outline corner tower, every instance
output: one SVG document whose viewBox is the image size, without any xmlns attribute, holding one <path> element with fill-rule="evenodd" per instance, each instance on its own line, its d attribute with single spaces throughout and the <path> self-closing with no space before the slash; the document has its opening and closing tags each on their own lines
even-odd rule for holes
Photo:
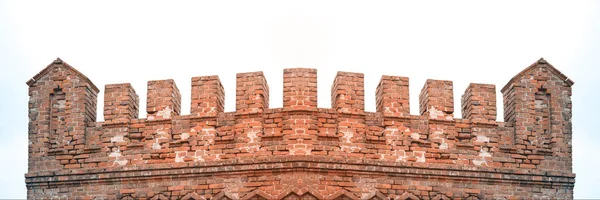
<svg viewBox="0 0 600 200">
<path fill-rule="evenodd" d="M 57 171 L 66 168 L 79 168 L 80 164 L 74 159 L 74 155 L 83 153 L 86 142 L 86 130 L 87 122 L 96 122 L 96 108 L 98 88 L 84 75 L 59 58 L 50 64 L 27 82 L 29 89 L 29 145 L 29 172 Z"/>
<path fill-rule="evenodd" d="M 572 171 L 572 125 L 571 121 L 572 113 L 571 88 L 574 82 L 542 58 L 512 78 L 501 91 L 504 97 L 504 119 L 507 124 L 514 127 L 514 135 L 508 137 L 513 139 L 514 151 L 528 157 L 523 162 L 533 168 L 561 171 Z"/>
</svg>

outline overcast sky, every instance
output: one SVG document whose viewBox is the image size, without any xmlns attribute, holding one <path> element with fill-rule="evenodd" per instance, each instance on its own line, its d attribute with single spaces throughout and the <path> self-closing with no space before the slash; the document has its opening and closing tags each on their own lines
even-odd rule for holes
<svg viewBox="0 0 600 200">
<path fill-rule="evenodd" d="M 426 79 L 454 80 L 455 116 L 460 117 L 460 97 L 470 82 L 495 84 L 499 91 L 516 73 L 543 57 L 575 82 L 573 89 L 573 145 L 574 169 L 576 176 L 575 198 L 599 198 L 600 134 L 596 125 L 599 114 L 600 82 L 596 77 L 600 72 L 600 1 L 504 1 L 497 3 L 478 1 L 429 1 L 425 2 L 363 1 L 214 1 L 209 2 L 181 1 L 174 2 L 136 1 L 4 1 L 0 0 L 0 124 L 0 198 L 26 198 L 24 175 L 27 170 L 27 87 L 25 82 L 58 57 L 62 59 L 89 77 L 100 89 L 98 109 L 101 121 L 104 84 L 130 82 L 140 96 L 140 117 L 145 117 L 146 84 L 148 80 L 174 79 L 182 94 L 182 113 L 189 114 L 191 76 L 219 75 L 226 92 L 225 111 L 235 110 L 235 72 L 264 71 L 270 90 L 270 107 L 282 107 L 282 76 L 284 68 L 303 67 L 318 69 L 318 107 L 330 108 L 330 89 L 336 71 L 365 72 L 366 111 L 375 111 L 375 89 L 381 75 L 409 76 L 410 80 L 411 114 L 418 114 L 418 95 Z M 498 91 L 499 121 L 503 120 L 501 95 Z"/>
</svg>

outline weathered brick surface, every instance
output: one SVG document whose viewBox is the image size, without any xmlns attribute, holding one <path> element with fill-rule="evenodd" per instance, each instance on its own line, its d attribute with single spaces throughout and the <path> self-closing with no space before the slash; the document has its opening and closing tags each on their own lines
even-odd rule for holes
<svg viewBox="0 0 600 200">
<path fill-rule="evenodd" d="M 317 69 L 295 68 L 293 69 L 284 69 L 283 80 L 283 105 L 286 110 L 309 110 L 314 111 L 317 107 Z"/>
<path fill-rule="evenodd" d="M 218 76 L 204 76 L 202 77 L 193 77 L 191 81 L 192 85 L 191 94 L 191 107 L 190 105 L 191 112 L 191 116 L 198 116 L 202 117 L 207 116 L 216 116 L 224 111 L 224 89 L 222 85 Z"/>
<path fill-rule="evenodd" d="M 124 123 L 128 123 L 132 119 L 138 118 L 139 99 L 138 96 L 133 88 L 128 82 L 124 84 L 110 84 L 105 86 L 104 101 L 104 118 L 105 122 Z"/>
<path fill-rule="evenodd" d="M 542 59 L 515 76 L 502 90 L 505 104 L 505 122 L 496 122 L 495 85 L 471 84 L 462 97 L 463 119 L 453 117 L 452 81 L 428 80 L 420 95 L 420 115 L 409 115 L 408 77 L 383 76 L 377 88 L 377 112 L 364 112 L 364 76 L 359 73 L 339 72 L 332 87 L 332 108 L 317 108 L 316 69 L 284 69 L 284 108 L 268 108 L 268 86 L 262 72 L 242 73 L 237 75 L 236 112 L 223 112 L 224 92 L 217 76 L 192 77 L 191 115 L 180 116 L 180 95 L 173 80 L 150 81 L 148 87 L 148 118 L 137 119 L 138 98 L 130 84 L 112 84 L 105 87 L 105 122 L 95 122 L 96 97 L 98 90 L 85 76 L 60 60 L 54 62 L 28 82 L 30 99 L 29 110 L 29 171 L 26 175 L 28 198 L 37 199 L 55 198 L 102 199 L 571 199 L 573 195 L 574 177 L 571 166 L 571 81 Z"/>
<path fill-rule="evenodd" d="M 462 115 L 464 119 L 468 119 L 472 122 L 479 123 L 494 123 L 496 120 L 496 90 L 495 85 L 489 84 L 481 84 L 471 83 L 467 88 L 465 92 L 462 97 Z"/>
<path fill-rule="evenodd" d="M 148 86 L 146 110 L 147 112 L 148 120 L 156 120 L 169 119 L 173 116 L 179 115 L 181 108 L 181 96 L 177 87 L 173 79 L 169 79 L 167 80 L 160 80 L 148 81 Z"/>
<path fill-rule="evenodd" d="M 364 76 L 362 73 L 338 72 L 333 84 L 331 91 L 332 105 L 332 109 L 342 114 L 364 114 Z"/>
<path fill-rule="evenodd" d="M 426 81 L 426 82 L 421 92 L 419 97 L 420 107 L 420 111 L 421 115 L 427 116 L 431 119 L 438 120 L 452 120 L 454 111 L 453 86 L 452 81 L 440 80 L 434 80 L 430 79 Z"/>
<path fill-rule="evenodd" d="M 377 112 L 383 113 L 384 117 L 410 117 L 409 94 L 409 77 L 390 76 L 384 75 L 381 79 L 376 91 Z"/>
</svg>

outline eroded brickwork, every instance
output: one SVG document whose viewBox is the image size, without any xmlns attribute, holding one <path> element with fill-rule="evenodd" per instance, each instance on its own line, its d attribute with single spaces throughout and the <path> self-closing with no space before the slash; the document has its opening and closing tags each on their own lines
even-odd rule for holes
<svg viewBox="0 0 600 200">
<path fill-rule="evenodd" d="M 269 88 L 262 72 L 241 73 L 236 76 L 236 112 L 224 112 L 224 91 L 218 76 L 192 77 L 190 115 L 181 115 L 181 95 L 173 80 L 148 81 L 147 118 L 138 118 L 139 98 L 130 84 L 111 84 L 105 86 L 103 122 L 95 122 L 96 98 L 99 91 L 88 78 L 58 58 L 29 81 L 29 171 L 26 175 L 28 198 L 89 199 L 404 199 L 571 199 L 573 195 L 574 177 L 571 158 L 571 87 L 574 83 L 542 58 L 515 76 L 503 89 L 505 122 L 496 122 L 496 88 L 489 84 L 470 84 L 462 97 L 462 118 L 455 118 L 452 81 L 427 80 L 419 96 L 420 115 L 410 115 L 408 77 L 383 76 L 376 92 L 377 112 L 364 112 L 364 75 L 360 73 L 338 72 L 332 87 L 332 108 L 317 108 L 317 70 L 300 68 L 284 70 L 283 108 L 269 108 Z"/>
</svg>

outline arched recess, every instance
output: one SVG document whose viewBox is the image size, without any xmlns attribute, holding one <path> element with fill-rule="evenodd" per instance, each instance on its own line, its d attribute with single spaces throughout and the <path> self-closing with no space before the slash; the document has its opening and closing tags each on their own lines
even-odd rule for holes
<svg viewBox="0 0 600 200">
<path fill-rule="evenodd" d="M 301 195 L 299 195 L 294 192 L 292 192 L 283 198 L 283 200 L 318 200 L 318 198 L 310 193 L 311 192 L 307 192 Z"/>
<path fill-rule="evenodd" d="M 256 189 L 251 192 L 247 194 L 241 198 L 239 199 L 244 200 L 261 200 L 276 199 L 270 195 L 259 189 Z"/>
<path fill-rule="evenodd" d="M 465 200 L 480 200 L 480 198 L 476 196 L 472 195 L 468 196 Z"/>
<path fill-rule="evenodd" d="M 324 197 L 317 191 L 309 187 L 305 187 L 297 188 L 290 187 L 279 194 L 277 198 L 274 199 L 285 199 L 287 198 L 291 200 L 297 196 L 299 198 L 303 200 L 308 200 L 312 198 L 313 197 L 316 199 L 330 199 Z"/>
<path fill-rule="evenodd" d="M 390 198 L 388 197 L 384 198 L 377 196 L 375 196 L 370 199 L 368 200 L 387 200 Z"/>
<path fill-rule="evenodd" d="M 368 200 L 389 200 L 390 198 L 379 191 L 377 191 L 375 195 Z"/>
<path fill-rule="evenodd" d="M 134 200 L 136 199 L 131 196 L 131 195 L 127 195 L 120 198 L 122 199 L 119 200 Z"/>
<path fill-rule="evenodd" d="M 436 195 L 431 199 L 434 200 L 451 200 L 451 198 L 444 194 L 440 193 Z"/>
<path fill-rule="evenodd" d="M 198 194 L 194 192 L 191 192 L 185 195 L 185 196 L 180 199 L 182 200 L 203 200 L 207 199 Z"/>
<path fill-rule="evenodd" d="M 214 196 L 209 199 L 214 200 L 231 200 L 233 199 L 225 195 L 226 194 L 222 191 L 218 193 Z"/>
<path fill-rule="evenodd" d="M 157 194 L 155 195 L 154 196 L 149 199 L 151 200 L 169 200 L 171 199 L 162 194 Z"/>
<path fill-rule="evenodd" d="M 376 193 L 372 194 L 371 196 L 367 196 L 360 199 L 376 200 L 386 200 L 390 199 L 390 198 L 383 194 L 378 190 L 377 189 Z"/>
<path fill-rule="evenodd" d="M 342 194 L 336 197 L 332 199 L 335 200 L 360 200 L 361 198 L 356 197 L 352 195 L 353 196 L 349 196 L 346 194 Z M 366 198 L 364 199 L 373 200 L 389 200 L 390 198 L 384 195 L 379 192 L 377 194 L 371 197 Z"/>
<path fill-rule="evenodd" d="M 248 200 L 268 200 L 268 199 L 263 197 L 259 195 L 255 195 L 253 196 L 248 198 Z"/>
<path fill-rule="evenodd" d="M 350 200 L 348 199 L 356 200 L 360 200 L 360 198 L 356 196 L 352 193 L 346 190 L 340 190 L 336 192 L 328 197 L 328 199 L 341 200 Z"/>
<path fill-rule="evenodd" d="M 343 194 L 333 199 L 334 200 L 356 200 L 354 199 L 349 197 Z"/>
<path fill-rule="evenodd" d="M 395 200 L 420 200 L 420 198 L 419 198 L 413 194 L 409 192 L 407 192 L 403 193 L 400 197 L 395 198 Z"/>
</svg>

